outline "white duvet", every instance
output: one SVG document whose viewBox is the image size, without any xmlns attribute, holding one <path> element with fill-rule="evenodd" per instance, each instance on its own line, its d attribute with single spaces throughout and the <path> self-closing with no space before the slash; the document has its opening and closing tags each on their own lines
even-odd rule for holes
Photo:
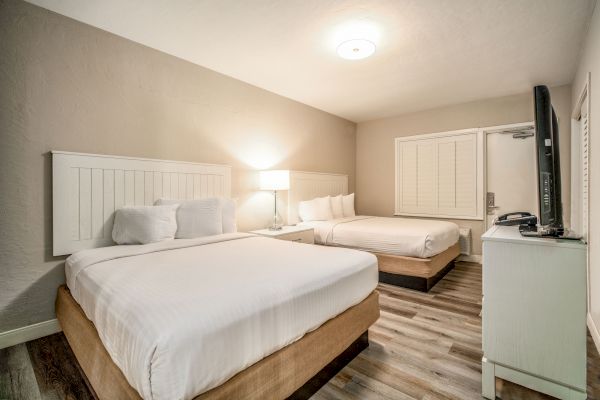
<svg viewBox="0 0 600 400">
<path fill-rule="evenodd" d="M 94 324 L 105 347 L 128 381 L 144 399 L 189 399 L 221 384 L 238 372 L 294 341 L 367 297 L 376 287 L 378 278 L 376 258 L 371 254 L 345 249 L 307 245 L 238 233 L 232 233 L 196 239 L 181 239 L 145 245 L 117 246 L 83 251 L 68 257 L 66 265 L 67 283 L 73 296 Z"/>
<path fill-rule="evenodd" d="M 364 216 L 356 216 L 325 221 L 302 222 L 298 225 L 314 227 L 315 233 L 315 242 L 319 244 L 349 247 L 365 250 L 403 256 L 424 258 L 431 257 L 444 251 L 455 244 L 459 238 L 458 226 L 450 222 L 419 219 Z"/>
</svg>

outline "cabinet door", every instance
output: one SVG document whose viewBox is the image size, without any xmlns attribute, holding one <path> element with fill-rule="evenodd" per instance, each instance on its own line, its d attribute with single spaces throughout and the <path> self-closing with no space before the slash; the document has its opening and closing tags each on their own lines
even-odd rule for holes
<svg viewBox="0 0 600 400">
<path fill-rule="evenodd" d="M 581 249 L 490 241 L 484 241 L 483 260 L 483 291 L 485 298 L 483 306 L 483 344 L 484 356 L 494 362 L 583 390 L 586 386 L 586 304 L 585 251 Z"/>
</svg>

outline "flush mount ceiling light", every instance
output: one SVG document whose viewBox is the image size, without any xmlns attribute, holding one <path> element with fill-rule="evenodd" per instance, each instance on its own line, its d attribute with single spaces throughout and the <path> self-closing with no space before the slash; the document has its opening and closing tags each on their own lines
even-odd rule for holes
<svg viewBox="0 0 600 400">
<path fill-rule="evenodd" d="M 375 51 L 376 47 L 374 43 L 368 40 L 364 39 L 352 39 L 343 42 L 338 45 L 337 50 L 337 54 L 341 57 L 345 59 L 352 60 L 356 60 L 365 58 L 371 56 Z"/>
</svg>

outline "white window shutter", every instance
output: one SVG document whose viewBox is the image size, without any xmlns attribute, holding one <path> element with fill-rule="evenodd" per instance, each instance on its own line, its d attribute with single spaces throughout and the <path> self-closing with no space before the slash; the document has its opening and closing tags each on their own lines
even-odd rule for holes
<svg viewBox="0 0 600 400">
<path fill-rule="evenodd" d="M 454 212 L 455 214 L 475 217 L 477 213 L 477 138 L 475 133 L 470 135 L 457 138 L 456 145 L 456 204 Z"/>
<path fill-rule="evenodd" d="M 475 130 L 454 134 L 438 134 L 396 139 L 396 215 L 403 215 L 479 219 L 483 218 L 478 211 L 478 198 L 482 184 L 479 180 L 482 175 L 478 173 L 478 136 Z"/>
<path fill-rule="evenodd" d="M 417 207 L 420 212 L 428 214 L 435 214 L 436 210 L 437 196 L 437 168 L 436 145 L 435 141 L 423 141 L 417 144 Z"/>
</svg>

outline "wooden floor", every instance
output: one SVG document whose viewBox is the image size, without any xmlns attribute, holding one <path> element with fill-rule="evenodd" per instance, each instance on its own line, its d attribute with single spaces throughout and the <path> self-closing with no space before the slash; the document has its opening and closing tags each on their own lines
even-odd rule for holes
<svg viewBox="0 0 600 400">
<path fill-rule="evenodd" d="M 312 400 L 335 399 L 392 399 L 396 400 L 413 399 L 427 400 L 442 399 L 481 399 L 481 295 L 481 265 L 458 262 L 456 267 L 427 294 L 383 284 L 379 286 L 380 293 L 381 317 L 370 330 L 370 347 L 364 351 L 315 395 Z M 95 398 L 88 386 L 63 335 L 57 334 L 0 351 L 0 399 L 86 400 Z M 600 358 L 588 336 L 588 399 L 600 399 Z M 513 399 L 533 400 L 551 398 L 518 386 L 497 380 L 498 396 L 504 400 Z"/>
<path fill-rule="evenodd" d="M 379 284 L 381 317 L 369 331 L 370 347 L 364 351 L 315 395 L 312 400 L 335 399 L 420 399 L 424 400 L 443 399 L 481 399 L 481 297 L 481 264 L 460 263 L 426 294 L 383 284 Z M 600 358 L 588 334 L 588 399 L 600 399 Z M 507 382 L 497 379 L 497 396 L 502 399 L 532 400 L 553 398 Z"/>
</svg>

